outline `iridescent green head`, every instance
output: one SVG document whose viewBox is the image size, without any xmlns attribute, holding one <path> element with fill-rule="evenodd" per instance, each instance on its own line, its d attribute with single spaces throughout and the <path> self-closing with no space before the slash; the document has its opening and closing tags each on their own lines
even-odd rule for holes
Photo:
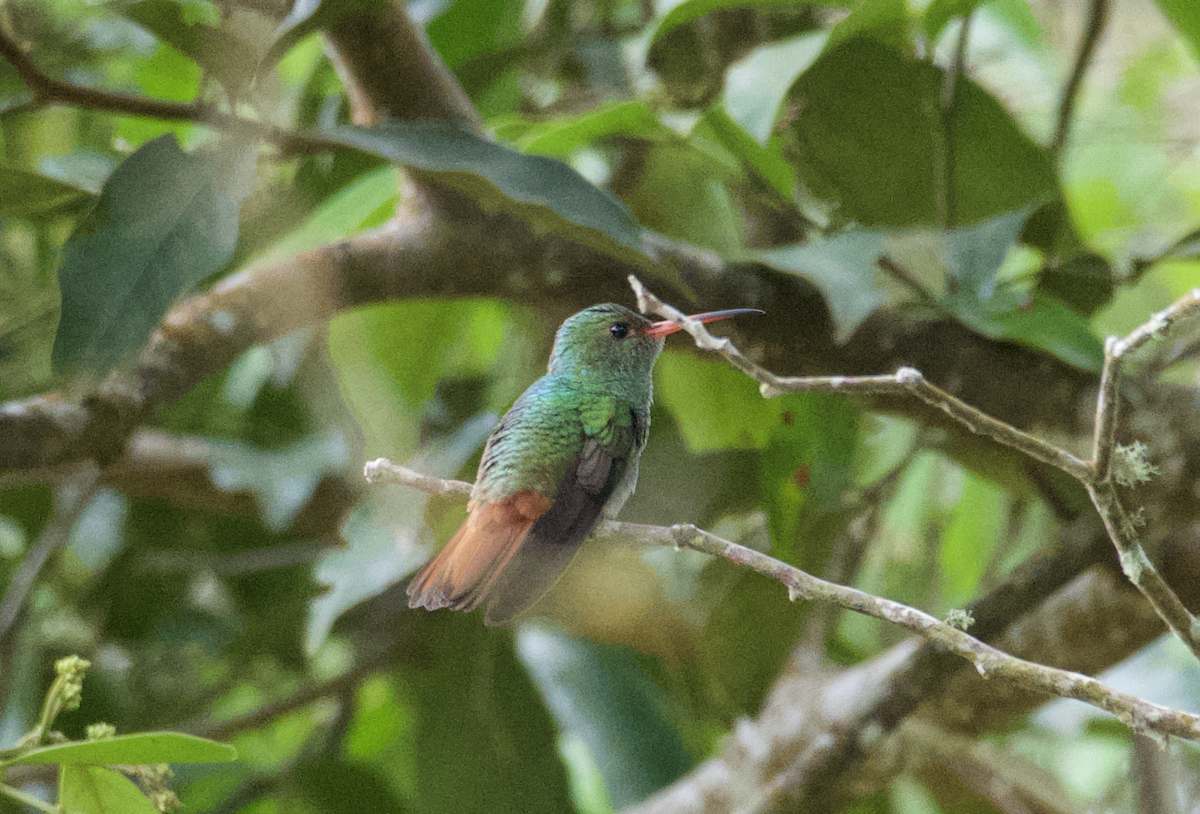
<svg viewBox="0 0 1200 814">
<path fill-rule="evenodd" d="M 568 318 L 557 332 L 549 367 L 550 373 L 567 377 L 584 387 L 608 388 L 618 387 L 622 390 L 648 387 L 653 366 L 664 345 L 664 336 L 647 333 L 655 323 L 622 305 L 607 303 L 589 307 Z"/>
<path fill-rule="evenodd" d="M 549 367 L 550 373 L 568 378 L 574 383 L 586 389 L 607 390 L 629 400 L 649 400 L 652 368 L 663 348 L 666 335 L 680 330 L 679 326 L 669 321 L 654 322 L 622 305 L 606 303 L 587 308 L 568 318 L 557 332 Z M 706 323 L 746 313 L 763 313 L 757 310 L 743 308 L 697 314 L 693 318 Z"/>
</svg>

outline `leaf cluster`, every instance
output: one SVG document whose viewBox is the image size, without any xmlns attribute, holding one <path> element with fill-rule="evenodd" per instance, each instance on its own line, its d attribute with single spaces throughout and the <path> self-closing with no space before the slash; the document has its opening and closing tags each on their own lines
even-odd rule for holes
<svg viewBox="0 0 1200 814">
<path fill-rule="evenodd" d="M 194 811 L 370 811 L 605 812 L 640 804 L 730 746 L 807 655 L 837 668 L 864 664 L 901 638 L 872 620 L 796 603 L 767 579 L 693 552 L 588 549 L 516 634 L 483 628 L 476 617 L 408 612 L 401 584 L 462 519 L 461 507 L 398 487 L 365 491 L 360 461 L 385 455 L 439 476 L 469 478 L 494 418 L 542 371 L 556 323 L 595 295 L 626 301 L 628 268 L 713 307 L 763 305 L 766 327 L 737 327 L 767 354 L 802 349 L 783 365 L 841 375 L 923 364 L 988 380 L 978 394 L 1009 415 L 1056 397 L 1055 432 L 1072 433 L 1074 396 L 1101 371 L 1104 333 L 1127 330 L 1195 284 L 1200 171 L 1178 131 L 1191 112 L 1177 91 L 1196 78 L 1200 20 L 1188 0 L 1161 0 L 1158 34 L 1109 24 L 1128 55 L 1081 97 L 1061 152 L 1051 145 L 1076 52 L 1052 13 L 1024 0 L 800 2 L 689 0 L 679 3 L 477 0 L 409 4 L 408 11 L 485 122 L 363 121 L 345 31 L 371 31 L 403 4 L 382 0 L 80 2 L 9 0 L 0 29 L 52 83 L 32 86 L 13 60 L 0 64 L 0 398 L 61 390 L 67 400 L 121 389 L 147 343 L 186 348 L 193 332 L 212 338 L 236 360 L 193 380 L 169 369 L 152 385 L 184 396 L 137 419 L 138 431 L 73 514 L 57 469 L 0 481 L 0 602 L 0 648 L 0 722 L 33 729 L 49 663 L 76 650 L 95 662 L 83 704 L 57 723 L 73 741 L 24 751 L 0 767 L 60 764 L 59 801 L 70 811 L 144 810 L 147 798 L 110 764 L 197 762 L 220 756 L 167 728 L 232 740 L 242 759 L 218 771 L 181 768 L 173 785 Z M 807 570 L 962 621 L 978 615 L 972 605 L 1060 547 L 1087 502 L 1081 490 L 992 447 L 966 442 L 927 415 L 820 394 L 765 400 L 741 373 L 688 352 L 680 341 L 658 363 L 652 437 L 624 520 L 697 524 Z M 1056 708 L 1027 721 L 1016 707 L 993 740 L 1005 759 L 921 746 L 926 768 L 866 789 L 853 811 L 1022 811 L 966 777 L 976 770 L 1058 810 L 1133 809 L 1133 792 L 1110 767 L 1136 753 L 1128 736 Z M 244 311 L 206 310 L 188 299 L 320 263 L 356 240 L 410 230 L 428 243 L 385 268 L 345 268 L 322 320 L 296 319 L 311 303 L 278 301 Z M 440 277 L 398 266 L 468 235 L 414 228 L 465 200 L 490 226 Z M 1168 646 L 1138 656 L 1132 675 L 1169 674 L 1181 707 L 1195 699 L 1195 667 Z M 1174 385 L 1195 387 L 1196 346 L 1181 343 L 1151 366 Z M 145 734 L 85 742 L 85 723 L 103 719 Z M 828 320 L 803 321 L 785 307 L 810 291 Z M 1139 445 L 1130 484 L 1153 467 Z M 555 248 L 528 257 L 519 233 Z M 1109 665 L 1127 652 L 1114 647 L 1088 665 Z M 101 94 L 54 97 L 69 85 Z M 346 311 L 337 296 L 377 305 Z"/>
</svg>

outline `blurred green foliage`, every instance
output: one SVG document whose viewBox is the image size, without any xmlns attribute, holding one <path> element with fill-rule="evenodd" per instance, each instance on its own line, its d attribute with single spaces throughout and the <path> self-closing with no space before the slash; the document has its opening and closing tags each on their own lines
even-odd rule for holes
<svg viewBox="0 0 1200 814">
<path fill-rule="evenodd" d="M 73 107 L 37 108 L 12 65 L 0 64 L 0 398 L 80 388 L 141 346 L 163 311 L 188 292 L 384 225 L 400 200 L 397 166 L 429 170 L 494 209 L 640 263 L 642 227 L 812 282 L 825 298 L 842 341 L 885 305 L 913 319 L 952 318 L 985 337 L 1021 344 L 1095 372 L 1103 334 L 1128 330 L 1197 283 L 1200 155 L 1196 150 L 1197 5 L 1173 0 L 1116 11 L 1060 157 L 1047 149 L 1076 36 L 1049 4 L 1012 0 L 851 0 L 821 4 L 741 0 L 582 3 L 577 0 L 428 0 L 407 6 L 486 119 L 493 142 L 441 124 L 352 128 L 346 94 L 317 31 L 370 3 L 8 0 L 0 20 L 47 75 L 81 85 L 163 101 L 202 102 L 291 129 L 322 132 L 348 149 L 261 156 L 203 125 Z M 587 550 L 529 623 L 512 632 L 485 629 L 476 615 L 408 613 L 397 587 L 462 520 L 461 504 L 393 487 L 364 491 L 362 461 L 385 455 L 440 476 L 469 479 L 493 420 L 543 369 L 559 314 L 488 300 L 393 301 L 253 349 L 159 413 L 145 440 L 163 463 L 112 475 L 0 635 L 0 748 L 30 729 L 56 656 L 83 651 L 95 662 L 81 708 L 58 722 L 70 738 L 99 718 L 132 730 L 215 726 L 273 703 L 300 703 L 228 731 L 242 760 L 219 770 L 181 767 L 175 786 L 192 810 L 251 813 L 608 811 L 645 799 L 718 749 L 741 716 L 754 716 L 803 634 L 832 662 L 851 665 L 879 653 L 901 634 L 859 615 L 823 616 L 763 577 L 688 552 Z M 949 456 L 938 434 L 832 396 L 763 400 L 749 379 L 673 339 L 658 366 L 652 436 L 624 520 L 662 524 L 692 522 L 805 568 L 942 615 L 978 597 L 1051 541 L 1063 521 L 1011 465 Z M 1026 782 L 1087 807 L 1130 812 L 1129 736 L 1049 714 L 996 739 L 1013 754 L 1047 768 Z M 0 479 L 0 585 L 9 586 L 53 516 L 55 472 L 40 480 Z M 964 788 L 954 800 L 909 777 L 854 804 L 856 812 L 998 811 Z M 1197 680 L 1170 651 L 1133 666 L 1161 676 L 1181 706 L 1197 707 Z M 964 13 L 972 33 L 950 112 L 942 101 Z M 92 767 L 65 783 L 64 800 L 84 800 L 79 789 L 128 780 Z M 885 253 L 912 274 L 901 280 L 875 263 Z M 1195 385 L 1195 356 L 1169 373 Z"/>
</svg>

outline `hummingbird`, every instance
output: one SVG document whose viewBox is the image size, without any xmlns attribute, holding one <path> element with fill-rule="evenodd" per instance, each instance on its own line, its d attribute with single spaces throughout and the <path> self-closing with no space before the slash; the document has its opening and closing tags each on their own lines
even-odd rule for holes
<svg viewBox="0 0 1200 814">
<path fill-rule="evenodd" d="M 569 564 L 588 535 L 602 519 L 613 519 L 635 489 L 639 459 L 648 437 L 652 399 L 652 370 L 668 335 L 681 329 L 671 321 L 653 321 L 621 305 L 609 303 L 589 307 L 568 318 L 556 333 L 547 373 L 530 386 L 503 416 L 487 440 L 468 507 L 469 515 L 441 552 L 417 572 L 407 589 L 410 608 L 471 610 L 486 602 L 485 623 L 492 626 L 506 625 L 541 597 Z M 742 308 L 696 314 L 694 318 L 706 323 L 748 313 L 764 313 L 756 309 Z"/>
</svg>

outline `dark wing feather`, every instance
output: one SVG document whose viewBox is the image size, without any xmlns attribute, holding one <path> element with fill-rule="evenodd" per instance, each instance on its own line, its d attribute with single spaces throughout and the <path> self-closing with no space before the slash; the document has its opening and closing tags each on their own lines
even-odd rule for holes
<svg viewBox="0 0 1200 814">
<path fill-rule="evenodd" d="M 584 540 L 598 522 L 606 505 L 624 478 L 630 464 L 639 451 L 645 432 L 636 411 L 631 411 L 633 419 L 631 428 L 613 427 L 611 437 L 604 443 L 596 437 L 586 437 L 580 453 L 569 467 L 547 511 L 538 518 L 488 593 L 485 623 L 494 626 L 507 624 L 539 598 L 568 566 Z"/>
</svg>

